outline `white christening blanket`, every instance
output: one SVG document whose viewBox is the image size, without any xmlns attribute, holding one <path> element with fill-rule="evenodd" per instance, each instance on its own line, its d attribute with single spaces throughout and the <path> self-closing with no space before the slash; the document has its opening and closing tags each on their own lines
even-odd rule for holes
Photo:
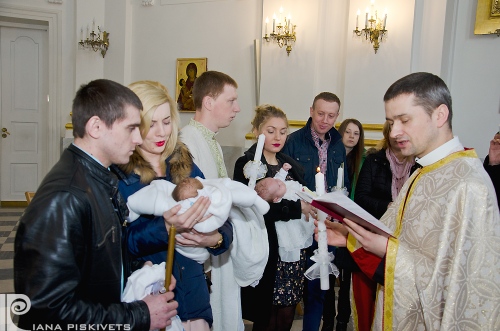
<svg viewBox="0 0 500 331">
<path fill-rule="evenodd" d="M 130 275 L 127 281 L 122 297 L 122 302 L 132 302 L 137 300 L 141 300 L 146 296 L 150 294 L 157 294 L 164 290 L 165 272 L 165 261 L 160 264 L 151 265 L 144 265 L 141 269 L 137 270 Z M 172 324 L 165 329 L 167 331 L 183 331 L 184 329 L 180 319 L 177 315 L 172 318 Z"/>
</svg>

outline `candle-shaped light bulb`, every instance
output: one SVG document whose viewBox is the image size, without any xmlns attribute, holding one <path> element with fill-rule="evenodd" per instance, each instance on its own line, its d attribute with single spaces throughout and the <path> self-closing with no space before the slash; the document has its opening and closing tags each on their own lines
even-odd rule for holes
<svg viewBox="0 0 500 331">
<path fill-rule="evenodd" d="M 359 23 L 359 19 L 360 11 L 358 8 L 357 12 L 356 21 L 356 30 L 358 30 Z"/>
<path fill-rule="evenodd" d="M 320 167 L 317 167 L 317 173 L 315 176 L 316 195 L 320 196 L 326 193 L 325 188 L 325 178 L 324 174 L 320 171 Z"/>
<path fill-rule="evenodd" d="M 254 161 L 260 161 L 262 155 L 265 138 L 265 136 L 264 134 L 260 134 L 258 138 L 255 155 L 254 157 Z"/>
<path fill-rule="evenodd" d="M 367 6 L 366 10 L 365 21 L 365 29 L 367 29 L 368 25 L 368 17 L 369 9 Z"/>
<path fill-rule="evenodd" d="M 287 25 L 288 23 L 288 29 L 291 30 L 291 15 L 289 12 L 288 16 L 288 20 Z"/>
<path fill-rule="evenodd" d="M 273 35 L 275 32 L 276 19 L 276 15 L 274 12 L 273 14 Z"/>
<path fill-rule="evenodd" d="M 371 5 L 370 14 L 372 20 L 373 18 L 374 8 L 374 4 L 375 0 L 371 0 Z"/>
<path fill-rule="evenodd" d="M 81 27 L 80 40 L 83 41 L 83 27 Z"/>
<path fill-rule="evenodd" d="M 383 24 L 383 30 L 387 29 L 386 28 L 387 16 L 387 9 L 385 9 L 384 19 Z"/>
<path fill-rule="evenodd" d="M 269 21 L 268 17 L 266 17 L 265 22 L 265 35 L 267 36 L 268 29 L 268 25 Z"/>
<path fill-rule="evenodd" d="M 95 19 L 94 17 L 93 22 L 92 31 L 95 31 Z"/>
</svg>

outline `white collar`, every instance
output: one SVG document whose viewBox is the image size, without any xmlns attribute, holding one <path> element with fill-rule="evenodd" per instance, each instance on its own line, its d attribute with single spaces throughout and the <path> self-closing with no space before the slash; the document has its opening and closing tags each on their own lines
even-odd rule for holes
<svg viewBox="0 0 500 331">
<path fill-rule="evenodd" d="M 464 150 L 463 146 L 460 142 L 458 136 L 454 136 L 454 138 L 440 146 L 428 154 L 421 158 L 416 158 L 416 162 L 423 166 L 427 166 L 436 162 L 455 152 Z"/>
</svg>

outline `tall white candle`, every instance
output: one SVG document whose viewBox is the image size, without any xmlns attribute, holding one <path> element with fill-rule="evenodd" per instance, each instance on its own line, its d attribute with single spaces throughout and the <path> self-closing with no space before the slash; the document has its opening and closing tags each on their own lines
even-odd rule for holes
<svg viewBox="0 0 500 331">
<path fill-rule="evenodd" d="M 266 18 L 265 23 L 265 34 L 267 37 L 268 29 L 268 24 L 269 20 L 267 16 Z"/>
<path fill-rule="evenodd" d="M 368 25 L 368 6 L 366 10 L 365 21 L 365 29 L 367 29 Z"/>
<path fill-rule="evenodd" d="M 343 180 L 344 174 L 342 164 L 338 169 L 337 181 L 337 185 L 336 186 L 340 188 L 343 187 Z"/>
<path fill-rule="evenodd" d="M 92 31 L 95 31 L 95 19 L 94 17 L 93 22 Z"/>
<path fill-rule="evenodd" d="M 316 193 L 319 197 L 320 196 L 326 193 L 325 190 L 325 183 L 324 174 L 321 172 L 319 166 L 317 169 L 317 173 L 315 176 Z"/>
<path fill-rule="evenodd" d="M 356 19 L 356 30 L 358 30 L 359 24 L 359 17 L 360 11 L 358 8 Z"/>
<path fill-rule="evenodd" d="M 327 217 L 327 214 L 318 209 L 318 248 L 320 257 L 325 257 L 328 255 L 327 238 L 326 228 L 325 221 Z M 323 260 L 325 261 L 320 261 L 320 285 L 322 290 L 329 290 L 329 273 L 328 269 L 329 261 Z"/>
<path fill-rule="evenodd" d="M 260 134 L 258 138 L 258 140 L 255 154 L 254 161 L 260 161 L 261 159 L 264 143 L 265 139 L 265 135 L 264 134 Z"/>
<path fill-rule="evenodd" d="M 383 26 L 383 30 L 387 29 L 386 28 L 387 14 L 387 12 L 385 12 Z"/>
<path fill-rule="evenodd" d="M 274 12 L 273 17 L 273 35 L 275 32 L 276 19 L 276 15 Z"/>
</svg>

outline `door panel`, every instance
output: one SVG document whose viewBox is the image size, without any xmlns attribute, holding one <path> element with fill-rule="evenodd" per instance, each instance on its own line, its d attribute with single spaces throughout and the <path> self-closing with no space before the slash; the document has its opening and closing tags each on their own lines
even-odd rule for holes
<svg viewBox="0 0 500 331">
<path fill-rule="evenodd" d="M 47 116 L 47 65 L 43 65 L 47 60 L 46 52 L 47 32 L 43 30 L 22 28 L 0 27 L 1 90 L 1 125 L 9 134 L 2 132 L 0 170 L 1 201 L 20 201 L 25 200 L 25 191 L 36 191 L 41 178 L 42 163 L 44 159 L 43 154 L 47 149 L 42 128 L 48 126 L 44 121 Z"/>
</svg>

